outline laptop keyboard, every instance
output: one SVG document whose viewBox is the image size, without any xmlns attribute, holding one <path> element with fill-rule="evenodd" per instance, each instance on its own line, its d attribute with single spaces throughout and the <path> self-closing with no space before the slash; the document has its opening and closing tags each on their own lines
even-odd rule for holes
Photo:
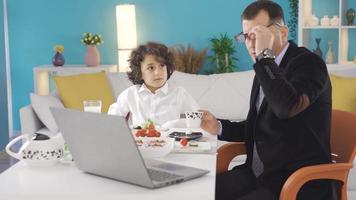
<svg viewBox="0 0 356 200">
<path fill-rule="evenodd" d="M 166 172 L 158 170 L 152 169 L 147 169 L 150 176 L 153 181 L 157 181 L 159 182 L 175 179 L 175 178 L 182 177 L 182 176 Z"/>
</svg>

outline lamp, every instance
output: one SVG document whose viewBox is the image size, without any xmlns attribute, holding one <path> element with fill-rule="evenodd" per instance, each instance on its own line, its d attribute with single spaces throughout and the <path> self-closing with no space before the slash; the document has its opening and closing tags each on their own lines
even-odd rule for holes
<svg viewBox="0 0 356 200">
<path fill-rule="evenodd" d="M 118 58 L 119 70 L 120 72 L 124 72 L 129 71 L 129 64 L 127 60 L 128 60 L 132 50 L 137 46 L 136 20 L 135 11 L 135 5 L 133 4 L 124 4 L 120 5 L 116 5 L 116 16 L 117 30 L 118 52 Z"/>
</svg>

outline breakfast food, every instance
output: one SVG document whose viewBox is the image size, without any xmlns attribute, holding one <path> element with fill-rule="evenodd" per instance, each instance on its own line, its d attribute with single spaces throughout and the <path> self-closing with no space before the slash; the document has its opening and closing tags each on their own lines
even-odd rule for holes
<svg viewBox="0 0 356 200">
<path fill-rule="evenodd" d="M 137 139 L 135 140 L 137 145 L 137 146 L 142 147 L 162 147 L 168 143 L 166 141 L 161 139 L 147 140 L 145 141 L 141 139 Z"/>
<path fill-rule="evenodd" d="M 183 146 L 187 146 L 188 142 L 188 139 L 184 138 L 183 137 L 180 141 L 180 144 Z"/>
<path fill-rule="evenodd" d="M 189 141 L 189 146 L 192 147 L 198 147 L 199 145 L 200 144 L 196 141 L 193 140 Z"/>
<path fill-rule="evenodd" d="M 142 126 L 142 129 L 137 130 L 135 134 L 136 137 L 159 137 L 161 136 L 160 132 L 156 130 L 154 124 L 152 120 L 148 119 L 146 123 Z"/>
<path fill-rule="evenodd" d="M 198 142 L 193 140 L 189 140 L 186 138 L 181 138 L 179 142 L 182 147 L 198 147 L 199 145 L 199 143 Z"/>
</svg>

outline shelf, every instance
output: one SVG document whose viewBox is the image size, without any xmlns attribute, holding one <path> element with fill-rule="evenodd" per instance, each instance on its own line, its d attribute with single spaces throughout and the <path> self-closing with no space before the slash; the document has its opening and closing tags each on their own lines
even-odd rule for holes
<svg viewBox="0 0 356 200">
<path fill-rule="evenodd" d="M 346 68 L 350 67 L 356 68 L 356 63 L 351 62 L 356 54 L 356 46 L 354 45 L 356 40 L 355 36 L 356 32 L 356 25 L 348 26 L 345 13 L 348 8 L 355 7 L 356 0 L 327 0 L 323 1 L 309 0 L 300 0 L 298 8 L 299 13 L 298 18 L 299 25 L 298 32 L 298 46 L 304 46 L 312 50 L 316 48 L 316 38 L 322 38 L 320 45 L 319 45 L 323 54 L 323 59 L 326 60 L 326 54 L 329 50 L 328 41 L 333 41 L 332 50 L 335 57 L 335 64 L 328 64 L 331 68 L 336 70 L 345 66 Z M 315 26 L 308 26 L 308 21 L 314 16 L 339 16 L 339 26 L 323 26 L 319 25 Z"/>
<path fill-rule="evenodd" d="M 85 65 L 65 65 L 61 67 L 55 67 L 52 65 L 42 65 L 33 68 L 34 84 L 34 91 L 36 94 L 43 95 L 47 95 L 56 87 L 52 78 L 57 75 L 62 76 L 72 75 L 86 73 L 93 73 L 105 71 L 106 72 L 117 72 L 117 66 L 115 65 L 101 65 L 92 67 L 88 67 Z"/>
<path fill-rule="evenodd" d="M 356 26 L 341 26 L 342 29 L 356 29 Z"/>
<path fill-rule="evenodd" d="M 356 63 L 352 62 L 341 62 L 338 64 L 327 64 L 327 66 L 329 70 L 338 69 L 355 69 L 356 67 Z"/>
<path fill-rule="evenodd" d="M 304 26 L 303 29 L 337 29 L 340 27 L 338 26 Z"/>
</svg>

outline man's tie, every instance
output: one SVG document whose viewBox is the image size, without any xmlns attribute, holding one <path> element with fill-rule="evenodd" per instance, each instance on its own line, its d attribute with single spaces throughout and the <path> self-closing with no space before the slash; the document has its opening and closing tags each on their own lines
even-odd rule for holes
<svg viewBox="0 0 356 200">
<path fill-rule="evenodd" d="M 257 152 L 256 146 L 256 142 L 254 142 L 253 152 L 252 165 L 252 169 L 256 177 L 257 177 L 262 174 L 262 173 L 264 170 L 264 166 Z"/>
<path fill-rule="evenodd" d="M 252 164 L 252 169 L 256 177 L 258 177 L 264 170 L 264 166 L 257 152 L 256 146 L 256 142 L 254 141 L 253 153 Z M 259 112 L 260 107 L 262 103 L 264 97 L 264 93 L 261 86 L 260 86 L 258 98 L 256 104 L 257 112 Z"/>
</svg>

